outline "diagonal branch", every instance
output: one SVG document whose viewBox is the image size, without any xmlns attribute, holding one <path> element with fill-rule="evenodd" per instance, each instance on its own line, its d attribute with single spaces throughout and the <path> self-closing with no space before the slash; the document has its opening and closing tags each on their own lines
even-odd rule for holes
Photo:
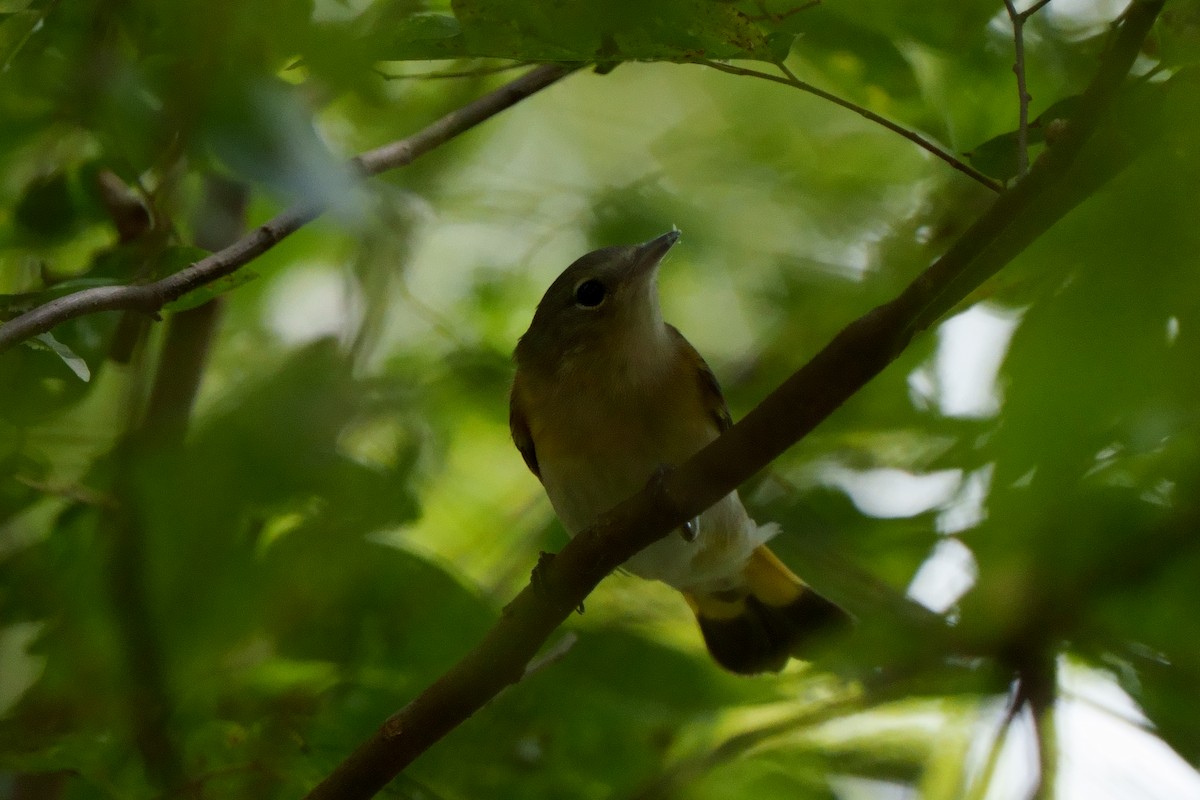
<svg viewBox="0 0 1200 800">
<path fill-rule="evenodd" d="M 236 271 L 323 213 L 324 207 L 318 204 L 300 204 L 276 216 L 233 244 L 161 280 L 141 285 L 95 287 L 63 296 L 22 314 L 0 326 L 0 352 L 66 321 L 97 312 L 115 310 L 134 310 L 153 315 L 167 303 Z M 524 75 L 444 116 L 412 136 L 358 155 L 352 162 L 364 175 L 371 176 L 411 163 L 415 159 L 564 77 L 576 68 L 571 65 L 548 64 L 534 68 Z"/>
<path fill-rule="evenodd" d="M 604 577 L 637 552 L 667 534 L 741 484 L 798 441 L 896 358 L 915 333 L 930 326 L 1088 195 L 1079 189 L 1077 158 L 1119 90 L 1164 0 L 1134 0 L 1121 22 L 1117 38 L 1080 102 L 1080 109 L 1061 138 L 1032 169 L 1027 178 L 1008 191 L 947 252 L 892 301 L 873 310 L 846 327 L 826 347 L 737 424 L 674 471 L 651 484 L 571 540 L 538 574 L 538 579 L 515 598 L 480 643 L 409 704 L 395 713 L 308 795 L 308 800 L 361 800 L 373 796 L 412 761 L 491 700 L 503 688 L 521 679 L 527 665 L 552 632 L 570 615 Z"/>
</svg>

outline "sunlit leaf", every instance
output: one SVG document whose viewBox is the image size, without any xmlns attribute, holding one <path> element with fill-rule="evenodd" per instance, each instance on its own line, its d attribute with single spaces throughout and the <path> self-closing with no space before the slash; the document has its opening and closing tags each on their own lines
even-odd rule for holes
<svg viewBox="0 0 1200 800">
<path fill-rule="evenodd" d="M 40 342 L 56 354 L 79 379 L 85 382 L 89 381 L 91 377 L 91 372 L 86 362 L 65 345 L 57 340 L 51 333 L 43 333 L 35 337 L 35 341 Z"/>
</svg>

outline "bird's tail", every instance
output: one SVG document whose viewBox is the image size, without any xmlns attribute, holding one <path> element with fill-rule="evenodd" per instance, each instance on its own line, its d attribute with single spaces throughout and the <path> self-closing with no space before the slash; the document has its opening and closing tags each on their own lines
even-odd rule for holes
<svg viewBox="0 0 1200 800">
<path fill-rule="evenodd" d="M 840 607 L 818 594 L 804 583 L 765 545 L 760 545 L 752 553 L 742 573 L 745 582 L 740 587 L 709 593 L 685 592 L 685 596 L 697 617 L 707 648 L 716 661 L 733 672 L 747 674 L 780 670 L 791 656 L 798 656 L 806 643 L 822 635 L 847 626 L 851 618 Z"/>
</svg>

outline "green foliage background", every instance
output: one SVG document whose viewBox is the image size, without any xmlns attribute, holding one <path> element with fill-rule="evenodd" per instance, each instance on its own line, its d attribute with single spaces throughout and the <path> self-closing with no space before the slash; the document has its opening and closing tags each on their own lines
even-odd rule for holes
<svg viewBox="0 0 1200 800">
<path fill-rule="evenodd" d="M 544 287 L 572 258 L 598 245 L 642 240 L 677 225 L 685 236 L 661 275 L 664 312 L 710 360 L 738 417 L 853 318 L 897 293 L 990 203 L 991 193 L 893 133 L 798 90 L 685 62 L 742 58 L 766 72 L 781 58 L 801 77 L 935 140 L 998 180 L 1013 179 L 1017 109 L 1011 35 L 1002 3 L 833 0 L 803 11 L 777 0 L 531 3 L 514 0 L 266 0 L 255 2 L 0 0 L 0 319 L 76 289 L 161 276 L 193 262 L 207 220 L 224 210 L 203 187 L 214 174 L 249 188 L 251 225 L 300 198 L 332 201 L 332 213 L 255 261 L 241 286 L 222 285 L 218 323 L 194 336 L 212 347 L 207 362 L 160 353 L 186 302 L 155 326 L 114 312 L 82 318 L 0 356 L 0 797 L 298 797 L 473 644 L 563 531 L 507 437 L 508 356 Z M 1122 132 L 1140 156 L 972 299 L 1016 326 L 999 372 L 996 409 L 947 415 L 939 356 L 949 335 L 922 337 L 883 375 L 744 492 L 757 519 L 783 523 L 775 549 L 805 577 L 860 616 L 860 634 L 811 664 L 752 680 L 724 674 L 708 660 L 683 602 L 667 588 L 612 575 L 571 622 L 556 659 L 451 734 L 387 790 L 394 797 L 874 797 L 899 785 L 927 798 L 985 797 L 987 756 L 1014 672 L 1048 665 L 1064 718 L 1074 675 L 1124 689 L 1182 763 L 1200 764 L 1195 698 L 1200 674 L 1200 556 L 1194 546 L 1200 412 L 1200 227 L 1196 5 L 1169 3 L 1137 69 L 1159 70 L 1123 108 Z M 1059 9 L 1053 1 L 1026 26 L 1034 158 L 1097 67 L 1116 8 Z M 350 154 L 399 138 L 507 79 L 492 68 L 542 60 L 598 62 L 396 173 L 363 184 L 342 165 Z M 973 585 L 945 613 L 982 656 L 955 660 L 877 618 L 950 540 L 971 554 Z M 870 515 L 832 475 L 949 476 L 951 491 L 911 513 Z M 134 187 L 156 223 L 143 237 L 122 243 L 97 186 L 106 171 Z M 150 423 L 150 386 L 184 384 L 201 381 L 182 441 Z M 1073 729 L 1063 726 L 1057 742 L 1071 754 Z"/>
</svg>

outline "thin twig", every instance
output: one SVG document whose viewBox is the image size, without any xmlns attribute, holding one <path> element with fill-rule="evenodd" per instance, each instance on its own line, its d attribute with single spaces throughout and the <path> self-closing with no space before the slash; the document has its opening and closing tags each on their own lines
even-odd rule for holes
<svg viewBox="0 0 1200 800">
<path fill-rule="evenodd" d="M 66 321 L 97 312 L 115 310 L 135 310 L 154 316 L 167 303 L 236 271 L 323 213 L 325 206 L 318 202 L 299 204 L 271 219 L 232 245 L 158 281 L 140 285 L 96 287 L 63 296 L 22 314 L 0 326 L 0 352 Z M 576 66 L 552 64 L 540 66 L 505 85 L 444 116 L 412 136 L 364 153 L 350 163 L 368 177 L 403 166 L 569 74 Z"/>
<path fill-rule="evenodd" d="M 967 800 L 980 800 L 985 797 L 989 788 L 1010 729 L 1013 722 L 1024 705 L 1018 689 L 1018 684 L 1014 681 L 1005 710 L 996 729 L 987 756 L 970 793 L 966 795 Z"/>
<path fill-rule="evenodd" d="M 1023 176 L 1028 172 L 1029 166 L 1028 152 L 1029 104 L 1032 99 L 1028 92 L 1026 77 L 1024 39 L 1024 24 L 1030 17 L 1047 4 L 1050 0 L 1039 0 L 1023 12 L 1017 12 L 1014 0 L 1003 0 L 1013 28 L 1015 59 L 1012 69 L 1016 77 L 1019 100 L 1019 124 L 1017 134 L 1017 153 L 1018 175 Z"/>
<path fill-rule="evenodd" d="M 704 59 L 694 62 L 729 74 L 759 78 L 793 87 L 814 95 L 855 113 L 907 139 L 959 171 L 996 193 L 1003 192 L 1003 185 L 938 147 L 923 137 L 865 108 L 799 79 L 783 62 L 776 65 L 784 73 L 782 77 L 756 70 Z"/>
<path fill-rule="evenodd" d="M 509 604 L 482 641 L 412 701 L 390 717 L 308 795 L 309 800 L 364 800 L 374 795 L 418 757 L 511 684 L 524 677 L 525 667 L 551 634 L 572 613 L 602 579 L 631 557 L 738 487 L 808 433 L 901 354 L 916 331 L 926 329 L 1089 195 L 1080 192 L 1076 160 L 1105 113 L 1110 109 L 1146 35 L 1161 10 L 1164 0 L 1134 0 L 1119 26 L 1119 36 L 1079 102 L 1079 111 L 1058 143 L 1020 183 L 1004 193 L 956 243 L 897 297 L 848 325 L 826 347 L 730 429 L 677 468 L 616 507 L 570 541 Z M 931 647 L 961 647 L 923 631 Z M 1112 175 L 1133 155 L 1119 154 Z"/>
<path fill-rule="evenodd" d="M 1023 177 L 1028 171 L 1029 166 L 1028 153 L 1028 108 L 1031 97 L 1028 93 L 1026 83 L 1023 29 L 1025 18 L 1016 11 L 1013 0 L 1003 0 L 1013 27 L 1015 58 L 1012 69 L 1016 76 L 1019 101 L 1019 121 L 1017 135 L 1017 165 L 1018 175 Z"/>
</svg>

